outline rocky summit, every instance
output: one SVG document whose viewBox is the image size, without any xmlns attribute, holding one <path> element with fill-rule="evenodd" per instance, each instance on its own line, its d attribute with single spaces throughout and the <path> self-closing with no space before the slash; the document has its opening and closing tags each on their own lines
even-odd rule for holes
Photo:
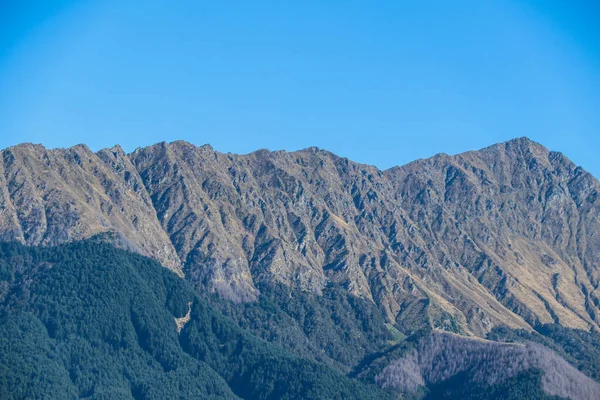
<svg viewBox="0 0 600 400">
<path fill-rule="evenodd" d="M 383 171 L 314 147 L 294 152 L 260 150 L 246 155 L 226 154 L 180 141 L 140 148 L 127 155 L 119 146 L 94 153 L 83 144 L 67 149 L 47 149 L 40 145 L 23 144 L 2 150 L 0 166 L 0 241 L 17 241 L 27 245 L 54 245 L 104 235 L 121 247 L 151 257 L 192 283 L 196 289 L 212 292 L 241 304 L 259 299 L 261 282 L 276 283 L 319 296 L 327 285 L 338 284 L 352 295 L 373 303 L 388 322 L 408 333 L 429 327 L 482 338 L 498 326 L 527 330 L 549 323 L 587 330 L 600 327 L 600 218 L 599 181 L 563 155 L 523 138 L 454 156 L 442 154 Z"/>
</svg>

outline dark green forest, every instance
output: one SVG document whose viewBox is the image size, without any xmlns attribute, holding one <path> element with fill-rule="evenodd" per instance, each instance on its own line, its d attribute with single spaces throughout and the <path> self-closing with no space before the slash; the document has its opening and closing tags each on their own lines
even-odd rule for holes
<svg viewBox="0 0 600 400">
<path fill-rule="evenodd" d="M 400 393 L 379 389 L 374 383 L 378 374 L 390 363 L 405 356 L 431 335 L 433 331 L 425 330 L 406 338 L 385 322 L 373 304 L 349 295 L 342 287 L 326 287 L 322 295 L 292 291 L 283 285 L 260 282 L 261 298 L 255 303 L 238 304 L 204 293 L 198 293 L 190 284 L 151 259 L 116 248 L 102 240 L 88 240 L 54 247 L 29 247 L 14 243 L 0 243 L 0 399 L 198 399 L 382 399 L 395 397 Z M 413 393 L 403 393 L 404 398 L 447 399 L 532 399 L 555 400 L 542 391 L 543 370 L 531 369 L 493 385 L 474 384 L 471 371 L 464 371 L 442 381 L 429 384 Z M 533 333 L 503 329 L 495 329 L 488 338 L 499 341 L 536 342 L 550 348 L 588 376 L 598 380 L 600 375 L 600 338 L 598 334 L 547 325 Z M 185 316 L 191 303 L 190 321 L 178 333 L 175 319 Z"/>
<path fill-rule="evenodd" d="M 295 356 L 246 332 L 202 300 L 186 282 L 150 259 L 118 249 L 99 241 L 84 241 L 56 247 L 26 247 L 16 244 L 0 244 L 0 276 L 2 280 L 0 294 L 0 399 L 46 398 L 69 399 L 79 398 L 102 399 L 228 398 L 267 399 L 352 399 L 387 398 L 387 394 L 374 386 L 350 379 L 323 364 Z M 178 335 L 174 318 L 184 316 L 191 300 L 192 304 L 191 320 Z"/>
<path fill-rule="evenodd" d="M 358 364 L 369 355 L 385 350 L 399 339 L 393 335 L 394 329 L 389 327 L 373 303 L 350 295 L 342 287 L 331 285 L 325 288 L 320 296 L 307 292 L 296 291 L 281 284 L 262 282 L 259 286 L 261 294 L 258 302 L 238 304 L 212 296 L 207 299 L 225 314 L 235 320 L 237 324 L 269 342 L 273 342 L 298 355 L 324 362 L 345 373 Z"/>
<path fill-rule="evenodd" d="M 538 370 L 532 370 L 505 381 L 497 385 L 490 386 L 478 385 L 474 384 L 468 379 L 467 374 L 459 374 L 439 384 L 430 386 L 424 400 L 560 400 L 560 397 L 547 395 L 543 390 L 541 380 L 542 372 Z"/>
</svg>

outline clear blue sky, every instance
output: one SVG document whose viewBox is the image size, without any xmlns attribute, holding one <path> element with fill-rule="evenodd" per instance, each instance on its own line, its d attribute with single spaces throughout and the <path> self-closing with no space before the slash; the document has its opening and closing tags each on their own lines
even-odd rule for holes
<svg viewBox="0 0 600 400">
<path fill-rule="evenodd" d="M 105 0 L 49 1 L 0 0 L 0 149 L 21 142 L 42 143 L 49 147 L 64 147 L 83 142 L 95 150 L 119 143 L 128 151 L 160 141 L 186 140 L 196 144 L 211 143 L 218 151 L 244 153 L 260 148 L 293 150 L 315 145 L 352 159 L 386 168 L 440 152 L 457 153 L 524 135 L 566 155 L 600 177 L 600 0 L 568 0 L 310 1 L 204 1 L 198 0 L 156 1 Z"/>
</svg>

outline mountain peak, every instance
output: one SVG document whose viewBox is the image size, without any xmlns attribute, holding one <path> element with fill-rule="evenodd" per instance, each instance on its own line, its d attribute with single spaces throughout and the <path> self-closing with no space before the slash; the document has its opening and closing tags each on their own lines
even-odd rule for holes
<svg viewBox="0 0 600 400">
<path fill-rule="evenodd" d="M 534 150 L 534 151 L 546 153 L 550 151 L 547 147 L 540 143 L 530 139 L 527 137 L 521 137 L 506 141 L 502 143 L 497 144 L 497 146 L 503 146 L 507 148 L 518 148 L 524 150 Z"/>
<path fill-rule="evenodd" d="M 42 146 L 26 144 L 20 146 L 45 151 L 15 152 L 0 164 L 0 199 L 5 211 L 0 214 L 0 238 L 31 244 L 55 244 L 89 237 L 107 231 L 117 231 L 133 248 L 181 274 L 197 286 L 235 301 L 254 301 L 259 294 L 261 282 L 268 281 L 318 294 L 330 283 L 342 285 L 353 295 L 373 301 L 388 321 L 419 329 L 425 324 L 481 337 L 500 324 L 523 329 L 553 322 L 584 329 L 599 326 L 600 310 L 593 299 L 600 298 L 600 246 L 598 217 L 600 184 L 560 155 L 525 137 L 454 156 L 442 154 L 383 172 L 314 147 L 293 152 L 261 150 L 246 155 L 220 154 L 207 145 L 199 147 L 184 141 L 162 142 L 124 155 L 118 146 L 94 154 L 82 146 L 60 151 L 46 151 Z"/>
</svg>

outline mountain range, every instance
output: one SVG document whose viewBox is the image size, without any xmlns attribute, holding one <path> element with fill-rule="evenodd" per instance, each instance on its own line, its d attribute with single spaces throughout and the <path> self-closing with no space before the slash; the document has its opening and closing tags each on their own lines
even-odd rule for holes
<svg viewBox="0 0 600 400">
<path fill-rule="evenodd" d="M 396 396 L 425 396 L 450 389 L 439 385 L 498 387 L 511 379 L 542 384 L 545 395 L 590 400 L 600 391 L 594 366 L 600 326 L 600 182 L 561 154 L 523 137 L 480 150 L 451 156 L 442 154 L 383 171 L 314 147 L 293 152 L 261 150 L 244 155 L 217 152 L 208 145 L 199 147 L 183 141 L 156 144 L 127 154 L 120 146 L 93 152 L 83 144 L 66 149 L 47 149 L 40 145 L 22 144 L 0 151 L 0 240 L 37 249 L 56 249 L 61 255 L 76 242 L 111 246 L 155 260 L 185 283 L 190 293 L 173 314 L 183 339 L 167 339 L 175 346 L 183 346 L 194 359 L 203 361 L 224 380 L 223 393 L 254 399 L 225 374 L 222 363 L 211 364 L 189 341 L 189 327 L 197 323 L 198 300 L 258 343 L 268 343 L 291 357 L 316 363 L 340 378 L 379 386 Z M 45 270 L 36 261 L 18 271 L 12 270 L 0 288 L 6 313 L 13 314 L 27 276 L 43 276 L 26 271 Z M 506 373 L 485 380 L 473 370 L 489 371 L 489 354 L 501 354 L 502 366 L 515 362 Z M 446 368 L 447 375 L 436 371 L 451 354 L 462 354 L 466 362 Z M 541 371 L 542 378 L 521 375 L 529 370 Z M 85 397 L 82 391 L 73 389 L 74 396 Z M 449 391 L 462 398 L 472 395 Z M 559 376 L 569 382 L 556 384 Z"/>
</svg>

